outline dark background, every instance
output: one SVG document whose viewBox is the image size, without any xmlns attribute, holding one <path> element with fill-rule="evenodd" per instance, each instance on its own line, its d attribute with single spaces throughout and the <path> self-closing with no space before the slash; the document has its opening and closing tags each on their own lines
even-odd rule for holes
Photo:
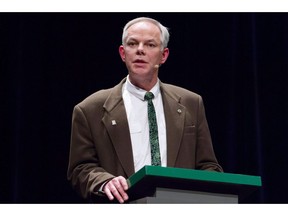
<svg viewBox="0 0 288 216">
<path fill-rule="evenodd" d="M 226 172 L 262 176 L 263 186 L 248 199 L 247 203 L 287 203 L 288 181 L 287 137 L 288 129 L 287 101 L 288 65 L 288 14 L 284 13 L 0 13 L 0 92 L 1 96 L 0 129 L 0 203 L 72 203 L 83 202 L 73 190 L 66 179 L 68 160 L 72 109 L 75 105 L 92 93 L 100 89 L 112 87 L 127 75 L 127 71 L 118 54 L 118 48 L 121 43 L 122 28 L 130 19 L 140 16 L 148 16 L 157 19 L 170 29 L 171 39 L 169 44 L 170 54 L 168 60 L 160 69 L 160 81 L 182 86 L 203 96 L 207 117 L 217 158 Z"/>
</svg>

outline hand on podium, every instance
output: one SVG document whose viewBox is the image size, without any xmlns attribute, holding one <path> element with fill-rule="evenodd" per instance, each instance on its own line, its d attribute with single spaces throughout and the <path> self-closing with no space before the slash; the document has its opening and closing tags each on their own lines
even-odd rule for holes
<svg viewBox="0 0 288 216">
<path fill-rule="evenodd" d="M 104 190 L 103 190 L 108 198 L 108 199 L 112 201 L 115 197 L 119 202 L 119 203 L 123 203 L 128 200 L 129 197 L 125 191 L 129 190 L 128 189 L 128 186 L 127 181 L 124 177 L 120 176 L 119 176 L 112 179 L 108 182 L 106 184 L 104 187 Z"/>
</svg>

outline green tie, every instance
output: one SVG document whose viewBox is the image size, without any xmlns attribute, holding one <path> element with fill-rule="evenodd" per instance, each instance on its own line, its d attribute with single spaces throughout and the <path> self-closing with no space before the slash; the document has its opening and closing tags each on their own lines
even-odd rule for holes
<svg viewBox="0 0 288 216">
<path fill-rule="evenodd" d="M 161 159 L 159 147 L 158 130 L 157 124 L 156 115 L 154 107 L 152 100 L 154 97 L 153 93 L 151 92 L 147 92 L 145 95 L 144 99 L 148 101 L 148 111 L 149 131 L 149 136 L 151 148 L 151 164 L 154 166 L 161 166 Z"/>
</svg>

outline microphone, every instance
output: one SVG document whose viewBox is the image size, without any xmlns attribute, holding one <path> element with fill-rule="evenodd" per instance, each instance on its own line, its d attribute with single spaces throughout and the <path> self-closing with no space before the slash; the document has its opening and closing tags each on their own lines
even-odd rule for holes
<svg viewBox="0 0 288 216">
<path fill-rule="evenodd" d="M 153 67 L 158 69 L 160 66 L 160 64 L 158 64 Z"/>
</svg>

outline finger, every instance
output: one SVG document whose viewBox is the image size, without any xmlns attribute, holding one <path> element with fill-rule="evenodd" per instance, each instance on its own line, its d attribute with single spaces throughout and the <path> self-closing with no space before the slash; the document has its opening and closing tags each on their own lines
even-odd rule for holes
<svg viewBox="0 0 288 216">
<path fill-rule="evenodd" d="M 125 191 L 128 190 L 128 185 L 127 180 L 123 177 L 118 179 L 120 180 L 119 181 Z"/>
<path fill-rule="evenodd" d="M 121 190 L 120 185 L 120 184 L 116 178 L 113 179 L 106 184 L 104 188 L 104 191 L 107 196 L 109 200 L 113 200 L 115 198 L 121 203 L 125 202 L 124 201 L 122 197 L 118 191 L 119 190 Z"/>
<path fill-rule="evenodd" d="M 128 185 L 126 180 L 124 177 L 120 176 L 111 180 L 105 185 L 104 190 L 105 193 L 109 199 L 109 200 L 113 200 L 115 198 L 121 203 L 122 203 L 127 200 L 128 200 L 128 196 L 125 191 L 127 188 L 128 190 Z"/>
<path fill-rule="evenodd" d="M 111 187 L 110 189 L 115 198 L 121 203 L 123 203 L 125 199 L 126 200 L 128 199 L 128 195 L 125 193 L 124 189 L 121 184 L 118 178 L 116 178 L 111 181 Z"/>
<path fill-rule="evenodd" d="M 114 196 L 112 194 L 109 186 L 108 183 L 107 183 L 104 188 L 104 191 L 109 200 L 113 200 L 114 198 Z"/>
<path fill-rule="evenodd" d="M 128 200 L 128 196 L 123 187 L 121 186 L 117 188 L 118 192 L 121 197 L 122 200 L 123 198 L 123 202 L 124 201 Z"/>
<path fill-rule="evenodd" d="M 126 179 L 124 177 L 120 177 L 119 179 L 119 183 L 118 190 L 122 197 L 125 201 L 129 199 L 128 194 L 124 191 L 128 190 L 128 185 Z"/>
</svg>

